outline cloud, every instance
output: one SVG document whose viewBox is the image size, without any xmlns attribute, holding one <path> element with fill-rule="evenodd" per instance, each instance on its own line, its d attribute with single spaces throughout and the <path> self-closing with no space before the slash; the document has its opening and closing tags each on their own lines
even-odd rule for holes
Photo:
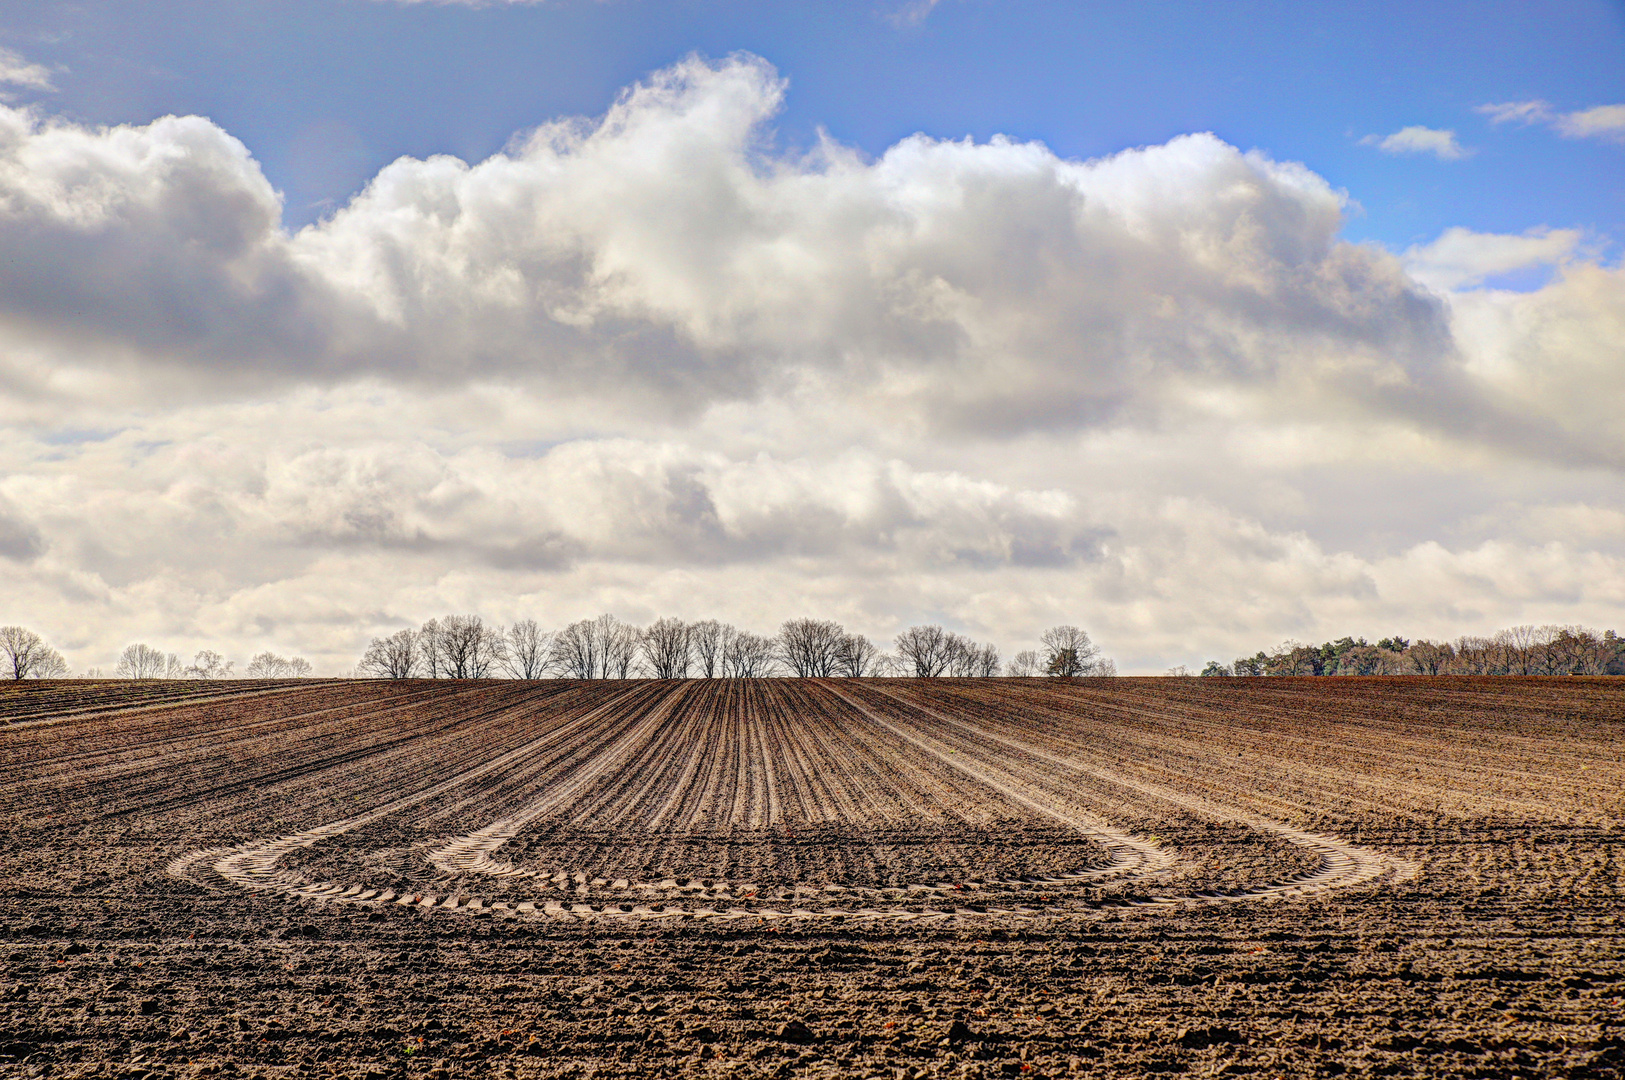
<svg viewBox="0 0 1625 1080">
<path fill-rule="evenodd" d="M 1341 241 L 1344 197 L 1311 171 L 1198 134 L 1089 161 L 1064 160 L 1036 142 L 906 139 L 873 158 L 831 141 L 792 155 L 770 141 L 787 84 L 760 59 L 679 63 L 627 90 L 600 117 L 549 122 L 485 161 L 399 159 L 325 220 L 295 232 L 247 146 L 198 116 L 98 129 L 12 108 L 0 116 L 0 476 L 0 552 L 9 620 L 34 625 L 82 666 L 106 665 L 133 639 L 179 651 L 298 652 L 340 672 L 373 635 L 454 610 L 557 624 L 610 609 L 629 619 L 719 616 L 762 631 L 797 613 L 835 618 L 884 640 L 911 621 L 939 620 L 1015 651 L 1055 622 L 1083 624 L 1131 671 L 1233 656 L 1291 637 L 1476 632 L 1527 620 L 1619 624 L 1625 579 L 1619 476 L 1625 469 L 1625 271 L 1598 263 L 1572 229 L 1497 235 L 1453 229 L 1400 255 Z M 1498 276 L 1547 265 L 1551 278 L 1525 292 L 1480 287 Z"/>
<path fill-rule="evenodd" d="M 1625 142 L 1625 104 L 1602 105 L 1565 113 L 1556 111 L 1548 102 L 1537 100 L 1528 101 L 1481 105 L 1476 110 L 1489 116 L 1492 122 L 1498 124 L 1512 122 L 1525 124 L 1540 123 L 1549 126 L 1562 136 L 1570 138 L 1600 138 Z"/>
<path fill-rule="evenodd" d="M 43 65 L 30 62 L 14 51 L 0 48 L 0 88 L 8 86 L 51 93 L 56 89 L 51 79 L 51 70 Z M 0 100 L 5 97 L 0 91 Z"/>
<path fill-rule="evenodd" d="M 1572 255 L 1582 237 L 1577 230 L 1534 229 L 1522 235 L 1487 234 L 1453 226 L 1430 244 L 1413 246 L 1402 255 L 1407 271 L 1413 279 L 1441 291 L 1475 287 L 1488 278 L 1524 269 L 1561 263 Z"/>
<path fill-rule="evenodd" d="M 1489 116 L 1492 123 L 1499 124 L 1512 122 L 1523 123 L 1547 122 L 1554 114 L 1550 104 L 1542 100 L 1530 100 L 1519 102 L 1493 103 L 1477 106 L 1475 111 Z"/>
<path fill-rule="evenodd" d="M 1625 104 L 1599 106 L 1568 113 L 1557 118 L 1555 127 L 1560 134 L 1573 138 L 1601 137 L 1617 141 L 1625 140 Z"/>
<path fill-rule="evenodd" d="M 41 534 L 37 527 L 23 517 L 19 510 L 0 494 L 0 557 L 16 563 L 31 563 L 44 553 L 45 545 Z"/>
<path fill-rule="evenodd" d="M 442 386 L 502 378 L 593 401 L 617 400 L 675 415 L 829 379 L 867 388 L 895 414 L 944 428 L 1018 430 L 1107 424 L 1153 404 L 1167 378 L 1265 383 L 1324 370 L 1425 369 L 1448 361 L 1448 336 L 1439 309 L 1383 254 L 1339 241 L 1342 199 L 1317 175 L 1199 134 L 1089 162 L 1063 161 L 1038 143 L 904 140 L 873 161 L 827 140 L 807 156 L 780 156 L 763 140 L 786 86 L 765 62 L 743 55 L 715 64 L 690 59 L 627 91 L 601 119 L 551 122 L 477 165 L 447 157 L 397 160 L 330 218 L 292 234 L 280 226 L 280 201 L 243 144 L 201 117 L 167 117 L 144 126 L 90 129 L 11 110 L 0 114 L 1 243 L 18 256 L 0 267 L 0 303 L 13 365 L 0 378 L 35 396 L 120 383 L 120 393 L 165 396 L 376 378 Z"/>
<path fill-rule="evenodd" d="M 1386 153 L 1393 154 L 1431 154 L 1441 160 L 1459 160 L 1470 155 L 1474 151 L 1460 146 L 1454 131 L 1412 125 L 1386 136 L 1370 135 L 1361 140 L 1362 145 L 1371 145 Z"/>
<path fill-rule="evenodd" d="M 917 26 L 924 22 L 939 4 L 941 0 L 909 0 L 901 4 L 889 15 L 889 19 L 897 26 Z"/>
</svg>

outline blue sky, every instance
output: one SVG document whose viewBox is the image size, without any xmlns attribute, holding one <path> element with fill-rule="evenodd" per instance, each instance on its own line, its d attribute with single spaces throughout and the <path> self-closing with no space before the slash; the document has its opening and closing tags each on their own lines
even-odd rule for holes
<svg viewBox="0 0 1625 1080">
<path fill-rule="evenodd" d="M 1493 124 L 1476 106 L 1539 99 L 1565 111 L 1625 100 L 1625 3 L 1586 0 L 1521 3 L 1033 3 L 1016 0 L 942 0 L 930 11 L 884 2 L 801 4 L 563 0 L 541 4 L 402 4 L 376 1 L 13 3 L 0 24 L 5 43 L 32 60 L 60 68 L 56 93 L 33 95 L 55 113 L 95 123 L 140 123 L 165 113 L 204 114 L 244 141 L 286 197 L 288 224 L 300 226 L 345 199 L 393 157 L 446 153 L 477 161 L 500 149 L 514 133 L 559 116 L 600 115 L 621 89 L 693 51 L 719 58 L 740 49 L 765 57 L 791 82 L 777 137 L 787 146 L 805 145 L 819 128 L 874 155 L 916 130 L 941 138 L 1009 136 L 1041 140 L 1062 157 L 1093 157 L 1205 130 L 1237 146 L 1304 163 L 1358 202 L 1344 234 L 1401 249 L 1453 227 L 1511 233 L 1541 225 L 1582 229 L 1615 247 L 1625 234 L 1625 169 L 1617 141 L 1562 138 L 1543 125 Z M 1454 131 L 1471 156 L 1446 162 L 1427 154 L 1389 155 L 1359 141 L 1414 125 Z"/>
<path fill-rule="evenodd" d="M 833 618 L 885 645 L 906 625 L 934 620 L 1013 655 L 1056 623 L 1084 626 L 1127 673 L 1248 655 L 1288 639 L 1485 634 L 1519 623 L 1625 627 L 1625 3 L 1035 3 L 959 0 L 805 4 L 591 0 L 483 4 L 350 0 L 10 3 L 0 10 L 0 578 L 0 623 L 33 626 L 83 670 L 104 669 L 134 640 L 179 653 L 302 653 L 324 674 L 347 671 L 372 638 L 455 611 L 557 627 L 607 611 L 632 622 L 717 617 L 761 633 L 796 615 Z"/>
</svg>

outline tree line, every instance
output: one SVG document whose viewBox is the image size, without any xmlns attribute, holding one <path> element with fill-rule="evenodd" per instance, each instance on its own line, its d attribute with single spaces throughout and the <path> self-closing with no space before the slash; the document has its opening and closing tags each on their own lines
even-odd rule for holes
<svg viewBox="0 0 1625 1080">
<path fill-rule="evenodd" d="M 713 619 L 691 622 L 664 617 L 642 628 L 606 614 L 550 632 L 529 618 L 507 627 L 488 624 L 478 615 L 450 615 L 373 640 L 358 665 L 357 674 L 381 678 L 499 678 L 530 679 L 709 678 L 913 676 L 917 677 L 1102 676 L 1115 674 L 1114 662 L 1102 656 L 1085 631 L 1073 626 L 1054 627 L 1042 636 L 1043 649 L 1020 652 L 1008 666 L 1001 665 L 998 649 L 935 625 L 913 626 L 896 636 L 888 653 L 833 621 L 802 618 L 786 621 L 775 635 L 760 635 Z"/>
<path fill-rule="evenodd" d="M 234 670 L 235 664 L 213 650 L 199 650 L 190 664 L 183 663 L 175 652 L 168 653 L 143 643 L 135 643 L 125 647 L 116 663 L 112 677 L 122 679 L 226 679 L 239 677 Z M 19 626 L 0 626 L 0 678 L 13 680 L 66 678 L 70 676 L 68 665 L 60 653 L 33 631 Z M 267 651 L 253 657 L 240 677 L 251 679 L 303 678 L 312 675 L 312 665 L 302 657 L 286 657 Z M 90 668 L 82 677 L 101 678 L 105 675 L 99 668 Z"/>
<path fill-rule="evenodd" d="M 1625 675 L 1625 641 L 1611 629 L 1601 633 L 1581 626 L 1519 625 L 1485 636 L 1461 636 L 1452 641 L 1413 640 L 1396 635 L 1371 643 L 1363 638 L 1345 637 L 1316 646 L 1288 640 L 1274 650 L 1236 659 L 1231 665 L 1211 660 L 1199 674 L 1205 676 L 1328 676 L 1417 675 Z M 1172 674 L 1190 674 L 1180 668 Z"/>
</svg>

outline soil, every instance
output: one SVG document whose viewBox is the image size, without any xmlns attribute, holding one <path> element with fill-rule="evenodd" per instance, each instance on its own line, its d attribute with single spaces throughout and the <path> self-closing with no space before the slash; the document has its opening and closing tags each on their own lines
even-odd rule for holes
<svg viewBox="0 0 1625 1080">
<path fill-rule="evenodd" d="M 1625 1075 L 1625 680 L 1432 678 L 1426 679 L 770 680 L 468 682 L 44 683 L 0 690 L 0 1076 L 234 1077 L 843 1076 L 1611 1076 Z"/>
</svg>

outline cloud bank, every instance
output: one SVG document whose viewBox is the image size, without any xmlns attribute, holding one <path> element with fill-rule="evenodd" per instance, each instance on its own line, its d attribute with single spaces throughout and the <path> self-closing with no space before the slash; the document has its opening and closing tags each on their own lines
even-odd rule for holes
<svg viewBox="0 0 1625 1080">
<path fill-rule="evenodd" d="M 1625 293 L 1619 271 L 1584 259 L 1580 234 L 1551 228 L 1509 238 L 1454 230 L 1401 256 L 1339 240 L 1344 197 L 1311 171 L 1198 134 L 1081 163 L 1034 143 L 906 139 L 872 160 L 829 139 L 802 156 L 777 151 L 770 130 L 787 85 L 765 61 L 682 62 L 624 93 L 602 117 L 545 123 L 485 162 L 401 158 L 327 219 L 293 232 L 250 150 L 207 119 L 169 116 L 141 126 L 91 128 L 0 106 L 0 293 L 0 563 L 16 586 L 3 620 L 33 623 L 83 668 L 139 637 L 170 648 L 296 649 L 340 670 L 373 634 L 453 609 L 559 622 L 610 609 L 630 618 L 720 615 L 765 629 L 795 613 L 835 617 L 883 638 L 915 619 L 942 619 L 1015 649 L 1052 622 L 1085 624 L 1126 663 L 1157 668 L 1294 634 L 1606 619 L 1625 606 L 1616 492 L 1625 432 L 1607 402 L 1625 390 Z M 1551 284 L 1529 294 L 1483 286 L 1527 266 L 1553 267 Z"/>
</svg>

